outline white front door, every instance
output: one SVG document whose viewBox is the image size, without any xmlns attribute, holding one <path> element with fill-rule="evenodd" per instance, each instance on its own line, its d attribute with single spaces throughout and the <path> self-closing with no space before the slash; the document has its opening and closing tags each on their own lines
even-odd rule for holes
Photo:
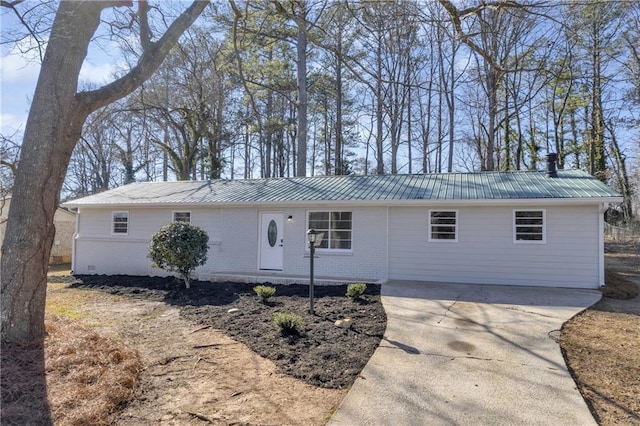
<svg viewBox="0 0 640 426">
<path fill-rule="evenodd" d="M 266 270 L 283 270 L 283 246 L 284 242 L 283 231 L 283 213 L 277 212 L 260 212 L 260 233 L 259 242 L 260 246 L 259 263 L 259 269 Z"/>
</svg>

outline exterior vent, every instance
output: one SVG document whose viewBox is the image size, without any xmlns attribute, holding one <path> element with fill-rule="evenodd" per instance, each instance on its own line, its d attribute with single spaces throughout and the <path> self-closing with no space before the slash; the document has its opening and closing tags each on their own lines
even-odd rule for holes
<svg viewBox="0 0 640 426">
<path fill-rule="evenodd" d="M 557 154 L 555 153 L 549 153 L 547 156 L 547 169 L 546 176 L 550 178 L 555 178 L 558 176 L 557 173 L 556 163 L 557 161 Z"/>
</svg>

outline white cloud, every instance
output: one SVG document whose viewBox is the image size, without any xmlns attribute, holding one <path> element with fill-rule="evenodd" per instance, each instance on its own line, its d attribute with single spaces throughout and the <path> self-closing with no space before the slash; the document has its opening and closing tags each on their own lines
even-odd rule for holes
<svg viewBox="0 0 640 426">
<path fill-rule="evenodd" d="M 31 98 L 35 90 L 40 69 L 40 62 L 33 57 L 36 52 L 32 51 L 26 55 L 20 52 L 18 47 L 14 46 L 10 51 L 4 50 L 0 60 L 0 133 L 6 136 L 13 134 L 16 130 L 23 131 L 26 123 Z M 114 71 L 118 69 L 118 65 L 114 58 L 103 53 L 99 49 L 95 49 L 90 57 L 84 63 L 80 73 L 80 85 L 81 89 L 85 84 L 96 87 L 112 81 Z"/>
<path fill-rule="evenodd" d="M 82 83 L 86 82 L 95 85 L 102 85 L 113 80 L 113 73 L 116 67 L 112 64 L 109 63 L 95 64 L 85 61 L 81 69 L 79 78 Z"/>
<path fill-rule="evenodd" d="M 33 95 L 39 74 L 40 65 L 38 61 L 30 59 L 21 54 L 15 48 L 0 58 L 0 102 L 1 111 L 0 132 L 5 136 L 10 136 L 17 131 L 22 132 L 27 119 L 29 104 L 29 98 Z"/>
<path fill-rule="evenodd" d="M 18 139 L 22 137 L 20 136 L 24 130 L 24 126 L 27 120 L 27 113 L 20 115 L 14 115 L 16 114 L 2 112 L 0 115 L 0 132 L 3 136 L 11 138 L 14 134 Z"/>
<path fill-rule="evenodd" d="M 25 83 L 32 82 L 34 87 L 38 77 L 40 66 L 40 64 L 34 61 L 31 61 L 13 52 L 6 56 L 3 56 L 0 60 L 1 64 L 0 69 L 0 76 L 3 85 L 9 83 Z"/>
</svg>

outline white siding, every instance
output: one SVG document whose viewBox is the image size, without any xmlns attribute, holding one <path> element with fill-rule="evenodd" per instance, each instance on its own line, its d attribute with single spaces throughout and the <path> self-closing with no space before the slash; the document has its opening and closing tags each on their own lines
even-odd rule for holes
<svg viewBox="0 0 640 426">
<path fill-rule="evenodd" d="M 315 273 L 319 276 L 331 277 L 383 279 L 387 277 L 386 224 L 386 208 L 381 207 L 363 208 L 357 208 L 339 207 L 332 211 L 352 211 L 352 250 L 346 251 L 317 250 L 315 264 Z M 297 275 L 307 275 L 309 271 L 308 246 L 306 233 L 307 229 L 306 217 L 308 211 L 329 211 L 326 206 L 316 208 L 290 209 L 285 211 L 285 222 L 288 215 L 292 215 L 294 219 L 290 224 L 285 223 L 286 232 L 285 237 L 285 272 Z"/>
<path fill-rule="evenodd" d="M 539 206 L 546 211 L 547 244 L 513 244 L 513 206 L 501 207 L 471 207 L 459 208 L 458 223 L 458 242 L 447 244 L 428 242 L 428 208 L 391 208 L 390 213 L 390 241 L 389 277 L 393 279 L 490 284 L 554 286 L 598 288 L 598 206 L 575 206 L 571 207 Z"/>
<path fill-rule="evenodd" d="M 326 210 L 326 207 L 297 208 L 267 209 L 262 210 L 243 208 L 223 209 L 222 242 L 217 249 L 212 247 L 207 265 L 207 272 L 252 273 L 258 272 L 258 254 L 259 216 L 260 211 L 271 212 L 282 212 L 284 219 L 284 253 L 283 274 L 306 276 L 309 272 L 309 264 L 306 235 L 306 215 L 308 211 Z M 317 252 L 317 258 L 315 262 L 315 272 L 318 276 L 348 278 L 363 278 L 380 279 L 386 277 L 386 208 L 341 208 L 336 210 L 353 212 L 352 237 L 352 250 L 348 252 Z M 287 216 L 292 216 L 292 222 L 287 221 Z"/>
<path fill-rule="evenodd" d="M 196 275 L 227 272 L 237 274 L 258 272 L 259 211 L 283 212 L 284 220 L 284 255 L 283 274 L 306 276 L 309 272 L 309 263 L 306 239 L 306 211 L 326 209 L 312 207 L 275 209 L 235 208 L 189 209 L 193 223 L 205 229 L 210 237 L 207 263 L 196 271 Z M 76 253 L 74 263 L 74 273 L 86 274 L 167 275 L 164 271 L 151 267 L 151 262 L 146 256 L 148 244 L 153 233 L 172 220 L 172 212 L 180 208 L 174 206 L 170 208 L 129 208 L 129 235 L 111 235 L 111 209 L 82 209 L 80 215 L 80 231 L 76 238 Z M 387 275 L 386 228 L 386 208 L 340 208 L 353 213 L 352 236 L 352 251 L 344 253 L 319 252 L 315 263 L 317 275 L 326 277 L 384 279 Z M 289 214 L 294 218 L 291 222 L 286 221 Z"/>
<path fill-rule="evenodd" d="M 78 214 L 79 230 L 75 238 L 75 251 L 73 264 L 74 272 L 80 274 L 119 274 L 142 275 L 166 275 L 165 271 L 151 267 L 151 262 L 147 257 L 147 248 L 152 235 L 161 227 L 172 222 L 172 213 L 176 208 L 129 208 L 125 210 L 129 212 L 127 235 L 115 235 L 111 233 L 112 219 L 112 211 L 121 211 L 125 209 L 115 207 L 111 209 L 98 209 L 82 208 Z M 214 247 L 220 242 L 221 209 L 191 209 L 191 223 L 199 226 L 206 230 L 209 236 L 209 246 Z M 210 249 L 210 254 L 216 251 Z"/>
<path fill-rule="evenodd" d="M 258 241 L 258 211 L 254 209 L 231 208 L 221 210 L 221 244 L 209 251 L 209 259 L 206 266 L 210 272 L 253 272 L 257 271 Z"/>
<path fill-rule="evenodd" d="M 389 279 L 470 283 L 598 288 L 599 284 L 598 206 L 538 206 L 546 212 L 546 244 L 513 244 L 513 210 L 518 206 L 474 207 L 455 206 L 458 213 L 457 242 L 428 242 L 429 207 L 376 207 L 338 208 L 334 210 L 352 211 L 352 250 L 341 252 L 319 251 L 315 263 L 317 276 L 343 278 L 384 280 Z M 307 211 L 328 210 L 326 206 L 298 208 L 285 207 L 279 208 L 184 208 L 191 211 L 192 222 L 206 230 L 210 237 L 208 263 L 197 270 L 195 275 L 217 273 L 258 273 L 259 211 L 282 212 L 284 219 L 284 260 L 282 274 L 306 276 L 310 270 L 306 238 Z M 103 209 L 82 208 L 78 216 L 79 230 L 75 242 L 74 273 L 86 274 L 167 275 L 164 271 L 153 268 L 146 254 L 151 235 L 164 225 L 171 222 L 173 212 L 184 206 L 177 205 L 164 208 L 129 208 L 129 235 L 111 235 L 111 212 L 123 208 Z M 438 210 L 447 210 L 448 206 L 439 206 Z M 293 220 L 287 221 L 289 214 Z"/>
</svg>

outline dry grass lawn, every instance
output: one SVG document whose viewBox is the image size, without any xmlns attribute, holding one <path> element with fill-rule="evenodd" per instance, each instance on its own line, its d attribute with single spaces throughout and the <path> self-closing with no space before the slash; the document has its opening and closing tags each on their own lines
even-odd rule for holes
<svg viewBox="0 0 640 426">
<path fill-rule="evenodd" d="M 109 416 L 134 398 L 136 393 L 144 366 L 139 353 L 118 339 L 102 335 L 82 325 L 76 321 L 59 315 L 49 315 L 46 321 L 46 326 L 48 335 L 45 341 L 45 358 L 48 398 L 54 423 L 58 425 L 96 425 L 109 424 Z"/>
<path fill-rule="evenodd" d="M 591 308 L 578 315 L 564 325 L 560 343 L 570 370 L 582 394 L 599 424 L 604 425 L 640 425 L 640 301 L 637 284 L 640 280 L 640 257 L 637 244 L 608 244 L 606 285 L 603 290 L 604 298 Z"/>
<path fill-rule="evenodd" d="M 2 415 L 0 421 L 3 425 L 36 425 L 40 424 L 71 425 L 109 425 L 111 416 L 136 396 L 141 375 L 144 367 L 139 353 L 118 339 L 101 335 L 68 317 L 48 313 L 46 317 L 46 329 L 48 334 L 43 344 L 34 344 L 27 346 L 2 344 Z"/>
</svg>

